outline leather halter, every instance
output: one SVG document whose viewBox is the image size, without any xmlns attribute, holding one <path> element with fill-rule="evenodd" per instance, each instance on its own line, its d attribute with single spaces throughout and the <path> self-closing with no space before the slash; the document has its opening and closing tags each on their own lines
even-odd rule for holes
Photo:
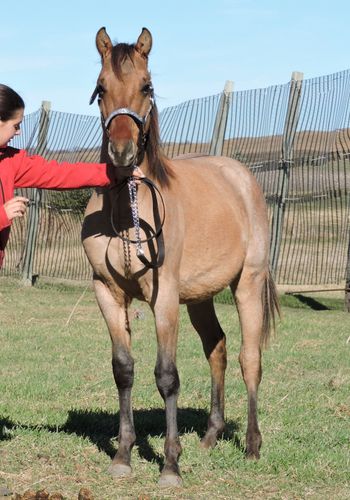
<svg viewBox="0 0 350 500">
<path fill-rule="evenodd" d="M 147 137 L 146 133 L 144 129 L 148 118 L 151 112 L 154 105 L 154 97 L 153 92 L 150 95 L 150 105 L 146 113 L 143 117 L 136 112 L 126 107 L 118 108 L 114 110 L 105 118 L 103 116 L 101 112 L 101 118 L 104 128 L 108 135 L 110 125 L 114 118 L 122 115 L 131 117 L 138 127 L 141 138 L 141 145 L 144 146 Z M 97 85 L 90 99 L 89 104 L 93 104 L 100 91 L 99 89 L 99 85 Z"/>
</svg>

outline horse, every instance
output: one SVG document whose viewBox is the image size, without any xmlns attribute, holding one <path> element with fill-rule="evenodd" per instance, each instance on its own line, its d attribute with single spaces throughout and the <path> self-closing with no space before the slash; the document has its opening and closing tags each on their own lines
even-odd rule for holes
<svg viewBox="0 0 350 500">
<path fill-rule="evenodd" d="M 261 353 L 274 327 L 276 313 L 279 309 L 276 289 L 269 266 L 269 227 L 265 198 L 255 178 L 246 166 L 228 157 L 190 155 L 169 159 L 162 151 L 157 110 L 148 59 L 152 46 L 152 34 L 144 27 L 135 44 L 118 43 L 114 46 L 104 27 L 96 34 L 96 46 L 101 58 L 101 70 L 90 103 L 97 97 L 103 130 L 100 161 L 109 163 L 111 187 L 97 189 L 92 195 L 86 209 L 82 231 L 83 246 L 93 271 L 93 284 L 97 302 L 108 327 L 112 348 L 112 367 L 119 398 L 119 426 L 118 449 L 108 471 L 117 478 L 132 474 L 131 451 L 136 439 L 131 398 L 134 375 L 134 362 L 131 352 L 131 330 L 129 320 L 129 307 L 133 299 L 147 302 L 154 316 L 157 341 L 157 352 L 154 372 L 157 388 L 165 404 L 166 430 L 164 449 L 164 461 L 159 480 L 160 486 L 181 486 L 182 480 L 178 461 L 182 451 L 177 426 L 177 406 L 180 384 L 176 361 L 180 304 L 186 304 L 191 323 L 199 335 L 211 372 L 211 402 L 206 433 L 200 442 L 204 449 L 213 448 L 224 429 L 224 380 L 227 361 L 226 338 L 215 313 L 213 297 L 228 286 L 233 294 L 238 312 L 241 331 L 241 344 L 239 360 L 248 400 L 246 442 L 246 457 L 259 459 L 262 440 L 257 417 L 257 393 L 262 374 Z M 139 167 L 145 176 L 135 179 L 134 174 Z"/>
</svg>

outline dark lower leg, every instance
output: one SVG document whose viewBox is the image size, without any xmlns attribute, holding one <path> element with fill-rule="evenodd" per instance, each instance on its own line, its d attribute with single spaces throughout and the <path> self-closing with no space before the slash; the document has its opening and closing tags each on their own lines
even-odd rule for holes
<svg viewBox="0 0 350 500">
<path fill-rule="evenodd" d="M 246 454 L 247 458 L 258 459 L 260 458 L 260 448 L 262 443 L 262 439 L 258 424 L 257 417 L 257 394 L 255 393 L 248 394 L 248 421 L 246 437 Z"/>
<path fill-rule="evenodd" d="M 131 470 L 130 463 L 131 450 L 135 441 L 135 434 L 131 403 L 131 392 L 133 384 L 134 372 L 134 363 L 130 353 L 130 328 L 128 320 L 128 307 L 131 300 L 119 289 L 114 287 L 113 292 L 100 280 L 95 277 L 94 282 L 96 297 L 102 313 L 108 326 L 112 344 L 112 361 L 113 373 L 119 396 L 120 419 L 119 434 L 119 444 L 117 453 L 110 468 L 111 475 L 120 476 L 130 474 Z"/>
<path fill-rule="evenodd" d="M 133 416 L 131 402 L 131 393 L 134 376 L 134 363 L 130 354 L 126 351 L 122 351 L 115 355 L 114 354 L 112 363 L 114 377 L 118 389 L 120 414 L 119 437 L 118 450 L 113 460 L 113 465 L 120 464 L 130 467 L 131 455 L 131 451 L 136 439 L 134 427 Z"/>
<path fill-rule="evenodd" d="M 261 435 L 258 424 L 257 411 L 257 397 L 258 387 L 260 383 L 262 374 L 261 367 L 261 360 L 260 349 L 258 348 L 255 353 L 248 356 L 247 351 L 245 354 L 241 351 L 239 359 L 241 364 L 242 374 L 247 388 L 248 400 L 248 420 L 246 436 L 246 454 L 247 458 L 251 458 L 260 459 L 260 449 L 262 441 Z"/>
<path fill-rule="evenodd" d="M 159 391 L 165 403 L 166 417 L 166 424 L 167 428 L 164 451 L 165 451 L 165 461 L 161 476 L 180 476 L 178 461 L 181 451 L 181 447 L 178 434 L 177 421 L 177 402 L 179 390 L 179 381 L 178 372 L 174 362 L 167 359 L 160 355 L 158 357 L 155 372 L 156 382 Z"/>
</svg>

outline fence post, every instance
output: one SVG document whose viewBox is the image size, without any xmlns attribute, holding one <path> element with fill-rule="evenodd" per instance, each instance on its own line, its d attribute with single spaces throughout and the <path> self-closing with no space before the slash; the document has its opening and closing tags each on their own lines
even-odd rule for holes
<svg viewBox="0 0 350 500">
<path fill-rule="evenodd" d="M 281 160 L 278 168 L 277 195 L 277 200 L 274 206 L 272 218 L 271 237 L 271 242 L 270 246 L 271 252 L 271 266 L 273 274 L 276 275 L 282 237 L 283 223 L 286 200 L 289 190 L 290 167 L 293 161 L 293 149 L 297 126 L 299 119 L 301 94 L 303 77 L 303 73 L 294 71 L 291 76 L 288 104 L 282 140 Z"/>
<path fill-rule="evenodd" d="M 350 313 L 350 238 L 348 243 L 347 260 L 346 271 L 345 284 L 345 310 Z"/>
<path fill-rule="evenodd" d="M 22 280 L 24 284 L 30 286 L 34 284 L 33 269 L 34 254 L 36 243 L 39 224 L 40 208 L 42 193 L 42 189 L 33 188 L 28 212 L 27 227 L 27 234 L 24 251 L 24 255 L 22 271 Z M 49 116 L 51 105 L 50 101 L 42 101 L 40 117 L 39 121 L 38 140 L 36 151 L 37 154 L 44 155 L 47 148 L 47 139 L 49 123 Z"/>
<path fill-rule="evenodd" d="M 222 155 L 223 151 L 225 133 L 228 115 L 229 110 L 232 99 L 233 87 L 233 82 L 228 80 L 225 84 L 224 90 L 221 96 L 217 113 L 214 126 L 213 133 L 209 154 L 212 155 Z"/>
</svg>

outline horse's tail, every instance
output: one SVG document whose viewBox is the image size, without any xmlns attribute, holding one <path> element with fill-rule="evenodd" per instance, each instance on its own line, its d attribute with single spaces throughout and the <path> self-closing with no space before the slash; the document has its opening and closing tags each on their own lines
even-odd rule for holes
<svg viewBox="0 0 350 500">
<path fill-rule="evenodd" d="M 261 341 L 261 345 L 265 347 L 267 346 L 270 338 L 271 331 L 275 331 L 275 326 L 276 312 L 279 316 L 281 315 L 277 291 L 272 275 L 270 269 L 265 279 L 264 286 L 262 292 L 263 314 L 263 324 Z"/>
</svg>

